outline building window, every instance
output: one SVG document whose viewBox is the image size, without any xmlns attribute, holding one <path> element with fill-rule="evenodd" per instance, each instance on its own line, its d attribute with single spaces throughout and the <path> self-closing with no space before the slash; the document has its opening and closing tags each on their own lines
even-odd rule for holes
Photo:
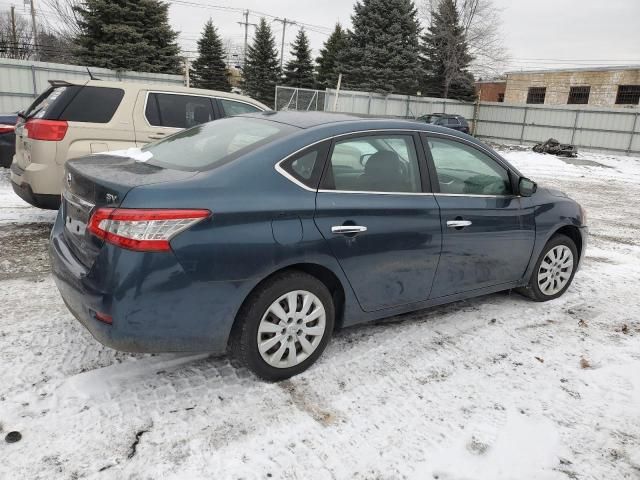
<svg viewBox="0 0 640 480">
<path fill-rule="evenodd" d="M 546 87 L 530 87 L 528 91 L 527 104 L 544 104 L 546 92 Z"/>
<path fill-rule="evenodd" d="M 501 102 L 505 102 L 504 101 L 505 94 L 504 93 L 500 93 L 499 92 L 497 101 L 503 103 Z"/>
<path fill-rule="evenodd" d="M 629 104 L 636 105 L 640 103 L 640 85 L 619 85 L 616 100 L 616 104 Z"/>
<path fill-rule="evenodd" d="M 570 90 L 567 104 L 588 104 L 590 92 L 590 86 L 577 86 L 573 87 L 570 87 Z"/>
</svg>

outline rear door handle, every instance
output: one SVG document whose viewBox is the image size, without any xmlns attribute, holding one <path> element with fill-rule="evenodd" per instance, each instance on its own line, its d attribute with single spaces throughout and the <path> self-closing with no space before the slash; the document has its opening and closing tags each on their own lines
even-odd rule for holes
<svg viewBox="0 0 640 480">
<path fill-rule="evenodd" d="M 467 220 L 454 220 L 450 221 L 447 221 L 447 227 L 452 228 L 464 228 L 472 225 L 472 222 Z"/>
<path fill-rule="evenodd" d="M 333 234 L 340 234 L 345 235 L 362 233 L 367 231 L 367 226 L 347 225 L 343 225 L 341 226 L 331 226 L 331 230 Z"/>
<path fill-rule="evenodd" d="M 157 140 L 155 139 L 161 139 L 165 137 L 166 135 L 167 134 L 162 132 L 159 132 L 148 135 L 150 136 L 148 137 L 151 139 Z"/>
</svg>

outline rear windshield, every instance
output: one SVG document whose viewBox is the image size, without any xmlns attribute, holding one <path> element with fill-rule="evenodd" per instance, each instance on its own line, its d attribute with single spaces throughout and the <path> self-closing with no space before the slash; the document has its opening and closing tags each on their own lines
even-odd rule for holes
<svg viewBox="0 0 640 480">
<path fill-rule="evenodd" d="M 153 144 L 146 146 L 142 150 L 151 154 L 148 163 L 163 167 L 185 170 L 196 171 L 214 168 L 237 158 L 296 130 L 293 126 L 250 117 L 234 117 L 214 121 L 185 130 Z"/>
<path fill-rule="evenodd" d="M 124 96 L 124 90 L 117 88 L 73 85 L 52 87 L 39 96 L 24 114 L 28 118 L 35 118 L 51 120 L 64 120 L 72 122 L 107 123 L 111 121 Z"/>
</svg>

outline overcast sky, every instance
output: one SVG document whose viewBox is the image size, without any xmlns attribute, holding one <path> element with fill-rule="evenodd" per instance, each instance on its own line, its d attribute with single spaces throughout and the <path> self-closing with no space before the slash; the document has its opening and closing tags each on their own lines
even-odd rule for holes
<svg viewBox="0 0 640 480">
<path fill-rule="evenodd" d="M 508 69 L 520 69 L 553 68 L 559 66 L 578 66 L 632 64 L 640 64 L 640 0 L 494 0 L 494 4 L 502 9 L 504 44 L 512 59 Z M 252 10 L 249 21 L 256 24 L 260 15 L 256 11 L 305 23 L 316 55 L 337 21 L 349 27 L 354 3 L 348 0 L 176 0 L 171 2 L 170 16 L 173 26 L 181 32 L 180 43 L 185 51 L 195 51 L 197 39 L 205 21 L 211 16 L 226 42 L 241 48 L 244 36 L 243 27 L 237 23 L 244 19 L 239 11 L 220 8 Z M 295 36 L 298 26 L 287 26 L 286 49 Z M 282 25 L 274 21 L 273 28 L 280 46 Z M 194 4 L 212 6 L 206 9 Z M 254 30 L 251 26 L 249 38 Z"/>
</svg>

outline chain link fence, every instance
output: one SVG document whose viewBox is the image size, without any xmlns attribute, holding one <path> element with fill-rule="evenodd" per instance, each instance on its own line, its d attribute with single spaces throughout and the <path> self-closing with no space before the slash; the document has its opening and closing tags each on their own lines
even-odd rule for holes
<svg viewBox="0 0 640 480">
<path fill-rule="evenodd" d="M 315 111 L 325 111 L 325 99 L 326 91 L 280 86 L 276 86 L 275 110 L 279 111 L 284 110 Z"/>
</svg>

